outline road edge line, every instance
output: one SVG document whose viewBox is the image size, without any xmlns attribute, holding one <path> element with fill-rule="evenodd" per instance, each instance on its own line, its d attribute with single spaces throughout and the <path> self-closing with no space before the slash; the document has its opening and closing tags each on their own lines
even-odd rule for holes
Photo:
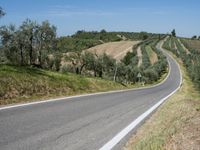
<svg viewBox="0 0 200 150">
<path fill-rule="evenodd" d="M 164 50 L 169 56 L 170 57 L 174 60 L 177 65 L 179 69 L 180 75 L 180 82 L 178 87 L 168 95 L 160 100 L 159 102 L 154 105 L 149 109 L 137 118 L 122 130 L 117 134 L 109 141 L 100 148 L 99 150 L 111 150 L 115 146 L 129 133 L 138 125 L 154 111 L 162 104 L 171 96 L 178 90 L 181 88 L 183 80 L 181 69 L 179 64 L 173 56 L 172 56 L 165 50 L 161 47 L 160 46 L 161 50 Z M 171 66 L 170 67 L 171 69 Z"/>
<path fill-rule="evenodd" d="M 92 93 L 88 94 L 77 95 L 64 97 L 58 98 L 50 99 L 39 101 L 29 102 L 27 103 L 17 104 L 6 106 L 0 107 L 0 111 L 3 110 L 14 108 L 27 106 L 32 105 L 47 103 L 52 102 L 60 101 L 70 99 L 82 97 L 92 96 L 96 95 L 109 94 L 116 93 L 125 92 L 138 90 L 142 90 L 152 88 L 159 86 L 165 82 L 168 78 L 170 74 L 171 70 L 169 66 L 169 70 L 167 75 L 164 80 L 163 79 L 160 83 L 153 85 L 145 87 L 134 88 L 130 89 L 118 90 L 103 92 Z"/>
</svg>

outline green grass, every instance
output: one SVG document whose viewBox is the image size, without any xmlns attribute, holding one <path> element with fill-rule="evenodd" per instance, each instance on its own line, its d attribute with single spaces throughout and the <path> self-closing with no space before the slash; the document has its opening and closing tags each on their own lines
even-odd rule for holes
<svg viewBox="0 0 200 150">
<path fill-rule="evenodd" d="M 3 105 L 12 103 L 16 103 L 28 101 L 38 99 L 45 99 L 51 97 L 57 97 L 71 95 L 94 92 L 128 88 L 129 85 L 125 86 L 115 82 L 110 81 L 97 78 L 89 78 L 69 73 L 65 74 L 35 68 L 4 65 L 0 65 L 0 104 Z"/>
<path fill-rule="evenodd" d="M 0 65 L 0 105 L 3 105 L 15 103 L 19 103 L 31 101 L 42 100 L 46 99 L 66 96 L 82 94 L 107 91 L 142 87 L 142 85 L 138 83 L 133 85 L 127 84 L 122 84 L 108 80 L 105 80 L 100 78 L 96 78 L 86 77 L 70 73 L 62 73 L 45 70 L 36 68 L 5 65 Z M 157 84 L 165 79 L 167 73 L 162 76 L 160 80 L 151 84 L 147 84 L 144 86 L 149 86 Z"/>
</svg>

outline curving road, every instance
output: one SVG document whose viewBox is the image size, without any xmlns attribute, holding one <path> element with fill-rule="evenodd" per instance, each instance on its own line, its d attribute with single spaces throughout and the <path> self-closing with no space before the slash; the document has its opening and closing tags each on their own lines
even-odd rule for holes
<svg viewBox="0 0 200 150">
<path fill-rule="evenodd" d="M 179 68 L 176 62 L 169 55 L 165 53 L 169 61 L 171 68 L 168 78 L 161 84 L 154 87 L 143 89 L 131 90 L 93 95 L 79 97 L 69 98 L 65 100 L 54 101 L 43 103 L 7 108 L 0 108 L 0 150 L 34 150 L 45 149 L 50 150 L 52 149 L 61 150 L 65 149 L 70 150 L 82 149 L 80 150 L 93 150 L 101 148 L 106 143 L 114 137 L 118 133 L 139 116 L 150 108 L 160 100 L 168 95 L 179 87 L 181 79 L 181 76 Z M 162 43 L 161 41 L 157 47 L 161 47 Z"/>
</svg>

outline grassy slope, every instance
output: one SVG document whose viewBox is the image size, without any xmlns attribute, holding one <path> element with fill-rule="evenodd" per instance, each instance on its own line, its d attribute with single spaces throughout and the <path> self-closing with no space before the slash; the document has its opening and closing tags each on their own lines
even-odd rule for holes
<svg viewBox="0 0 200 150">
<path fill-rule="evenodd" d="M 189 49 L 190 48 L 195 49 L 200 51 L 200 40 L 184 39 L 182 38 L 181 40 L 185 46 Z"/>
<path fill-rule="evenodd" d="M 138 129 L 137 133 L 130 139 L 125 148 L 126 149 L 146 150 L 169 149 L 197 149 L 199 145 L 198 139 L 199 135 L 198 130 L 199 132 L 200 114 L 200 95 L 198 91 L 194 88 L 193 84 L 189 78 L 185 68 L 184 68 L 182 63 L 179 59 L 179 64 L 181 65 L 181 69 L 183 74 L 183 85 L 180 90 L 171 97 L 169 99 L 164 105 L 162 105 L 142 127 Z"/>
<path fill-rule="evenodd" d="M 35 68 L 4 65 L 0 65 L 0 105 L 4 105 L 8 104 L 25 102 L 38 100 L 42 100 L 50 98 L 60 97 L 88 93 L 116 90 L 142 87 L 142 85 L 138 83 L 133 85 L 124 85 L 108 80 L 97 78 L 91 78 L 78 75 L 70 73 L 64 73 L 66 74 L 61 73 L 44 70 Z M 161 77 L 159 81 L 155 82 L 152 84 L 147 84 L 144 86 L 149 86 L 157 84 L 165 79 L 167 75 L 167 73 Z"/>
<path fill-rule="evenodd" d="M 45 99 L 51 97 L 55 97 L 71 95 L 101 91 L 106 91 L 110 90 L 128 88 L 118 83 L 97 78 L 90 78 L 84 77 L 69 73 L 65 74 L 38 69 L 34 68 L 26 67 L 21 67 L 4 65 L 0 65 L 0 103 L 1 105 L 28 101 L 36 99 Z"/>
<path fill-rule="evenodd" d="M 146 46 L 146 51 L 149 57 L 150 61 L 152 65 L 159 60 L 158 59 L 158 58 L 156 53 L 152 50 L 151 46 Z"/>
</svg>

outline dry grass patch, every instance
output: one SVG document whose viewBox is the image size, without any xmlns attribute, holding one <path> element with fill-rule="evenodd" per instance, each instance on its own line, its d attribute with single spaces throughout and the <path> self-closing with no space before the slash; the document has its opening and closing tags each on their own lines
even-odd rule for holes
<svg viewBox="0 0 200 150">
<path fill-rule="evenodd" d="M 184 43 L 186 47 L 189 48 L 193 49 L 198 50 L 200 51 L 200 40 L 197 40 L 193 39 L 195 40 L 189 39 L 181 39 L 182 42 L 183 40 L 183 45 Z"/>
<path fill-rule="evenodd" d="M 125 53 L 132 51 L 133 46 L 139 43 L 141 41 L 120 41 L 118 42 L 112 42 L 106 43 L 87 49 L 87 51 L 94 53 L 98 55 L 100 55 L 104 53 L 105 53 L 110 56 L 119 61 L 120 60 L 127 54 Z"/>
<path fill-rule="evenodd" d="M 138 66 L 139 68 L 142 64 L 142 53 L 141 46 L 138 46 L 137 51 L 138 62 Z"/>
</svg>

